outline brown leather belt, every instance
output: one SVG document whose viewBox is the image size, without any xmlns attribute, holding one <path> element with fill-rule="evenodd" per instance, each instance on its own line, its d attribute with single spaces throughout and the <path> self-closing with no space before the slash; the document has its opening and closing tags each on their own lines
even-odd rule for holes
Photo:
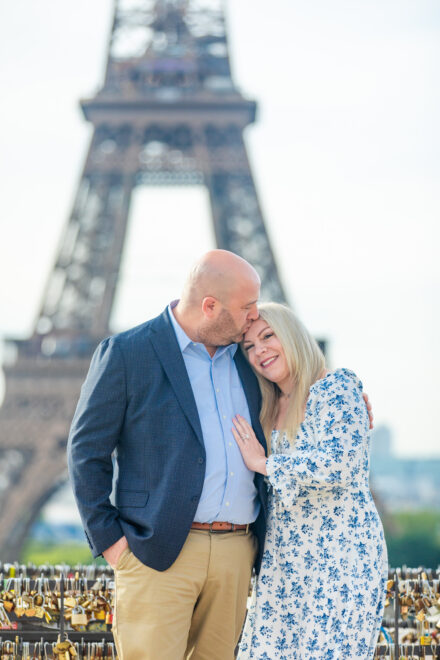
<svg viewBox="0 0 440 660">
<path fill-rule="evenodd" d="M 208 523 L 193 522 L 191 526 L 192 529 L 205 530 L 216 533 L 221 532 L 228 532 L 242 530 L 246 530 L 247 534 L 249 530 L 249 524 L 237 524 L 226 522 L 214 521 L 216 522 Z"/>
</svg>

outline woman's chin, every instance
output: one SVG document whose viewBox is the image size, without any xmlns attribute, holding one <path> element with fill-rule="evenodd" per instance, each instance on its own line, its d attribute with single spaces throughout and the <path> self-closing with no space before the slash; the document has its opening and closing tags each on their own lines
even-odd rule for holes
<svg viewBox="0 0 440 660">
<path fill-rule="evenodd" d="M 277 383 L 279 379 L 276 373 L 275 374 L 270 372 L 270 370 L 261 369 L 260 372 L 262 376 L 271 382 Z"/>
</svg>

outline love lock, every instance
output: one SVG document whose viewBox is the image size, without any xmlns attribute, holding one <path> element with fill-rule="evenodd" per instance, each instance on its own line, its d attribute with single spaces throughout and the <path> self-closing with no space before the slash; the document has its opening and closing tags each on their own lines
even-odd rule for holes
<svg viewBox="0 0 440 660">
<path fill-rule="evenodd" d="M 73 626 L 86 626 L 88 622 L 88 618 L 84 608 L 81 606 L 77 606 L 72 609 L 71 624 Z"/>
<path fill-rule="evenodd" d="M 71 660 L 72 657 L 77 657 L 77 653 L 75 648 L 72 642 L 68 639 L 60 642 L 60 636 L 53 650 L 54 654 L 57 658 L 57 660 Z"/>
</svg>

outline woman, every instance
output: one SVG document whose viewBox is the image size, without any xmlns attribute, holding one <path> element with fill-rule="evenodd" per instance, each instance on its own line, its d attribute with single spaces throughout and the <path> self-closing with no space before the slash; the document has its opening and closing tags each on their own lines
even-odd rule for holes
<svg viewBox="0 0 440 660">
<path fill-rule="evenodd" d="M 373 658 L 383 612 L 387 571 L 387 555 L 382 526 L 369 487 L 369 419 L 362 395 L 362 384 L 353 372 L 341 368 L 329 374 L 325 369 L 324 358 L 317 344 L 288 308 L 275 302 L 260 306 L 260 316 L 244 336 L 243 347 L 259 380 L 263 398 L 261 421 L 271 449 L 268 459 L 245 418 L 235 417 L 233 432 L 247 467 L 266 475 L 269 488 L 269 514 L 263 562 L 240 646 L 239 660 L 365 660 Z"/>
</svg>

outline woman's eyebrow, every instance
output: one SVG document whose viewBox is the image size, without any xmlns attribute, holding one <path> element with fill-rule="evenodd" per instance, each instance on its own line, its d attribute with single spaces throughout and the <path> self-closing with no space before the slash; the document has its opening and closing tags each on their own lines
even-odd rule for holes
<svg viewBox="0 0 440 660">
<path fill-rule="evenodd" d="M 257 336 L 259 336 L 265 331 L 268 329 L 270 329 L 270 328 L 267 324 L 258 334 Z"/>
<path fill-rule="evenodd" d="M 270 328 L 267 324 L 260 332 L 259 332 L 257 336 L 259 337 L 263 332 Z M 244 340 L 242 344 L 251 343 L 253 342 L 250 340 Z"/>
</svg>

